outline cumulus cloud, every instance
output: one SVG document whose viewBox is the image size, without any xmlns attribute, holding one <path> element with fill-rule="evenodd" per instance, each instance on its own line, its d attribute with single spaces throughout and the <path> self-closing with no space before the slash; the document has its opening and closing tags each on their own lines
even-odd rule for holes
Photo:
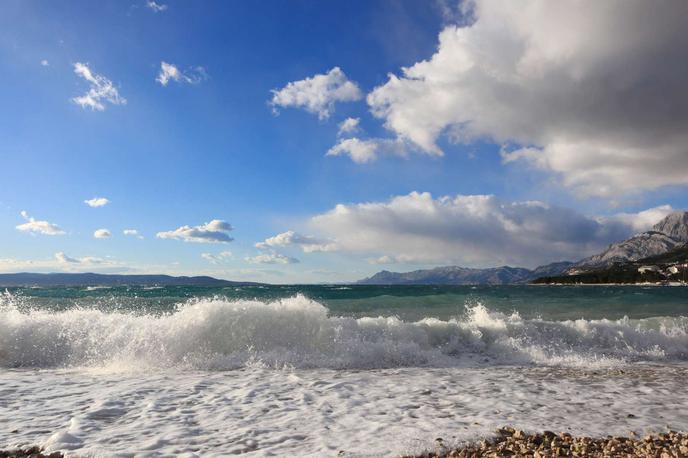
<svg viewBox="0 0 688 458">
<path fill-rule="evenodd" d="M 98 229 L 93 233 L 94 238 L 107 238 L 111 237 L 111 233 L 108 229 L 100 228 L 102 229 Z"/>
<path fill-rule="evenodd" d="M 477 0 L 469 2 L 474 17 L 466 25 L 446 27 L 440 34 L 436 54 L 403 70 L 401 75 L 390 75 L 388 81 L 374 90 L 366 97 L 371 109 L 398 137 L 411 141 L 427 154 L 442 155 L 437 139 L 444 133 L 453 141 L 467 142 L 482 138 L 512 146 L 503 153 L 505 161 L 525 160 L 561 176 L 564 184 L 586 195 L 610 196 L 616 193 L 688 184 L 688 91 L 685 84 L 688 79 L 688 30 L 685 26 L 688 3 L 680 1 L 655 2 L 616 0 L 582 5 L 574 0 L 551 2 L 534 0 L 507 3 L 497 0 Z"/>
<path fill-rule="evenodd" d="M 265 249 L 278 247 L 299 246 L 305 253 L 318 252 L 337 251 L 337 246 L 335 242 L 331 240 L 321 239 L 312 236 L 300 234 L 290 230 L 266 239 L 264 241 L 255 244 L 256 248 Z"/>
<path fill-rule="evenodd" d="M 577 260 L 596 252 L 610 243 L 621 240 L 640 230 L 645 230 L 672 210 L 670 206 L 664 206 L 642 212 L 637 215 L 624 214 L 602 218 L 585 216 L 569 209 L 551 206 L 539 201 L 505 202 L 492 195 L 460 195 L 435 198 L 429 193 L 413 192 L 407 195 L 397 196 L 385 202 L 338 205 L 330 211 L 312 218 L 310 222 L 314 230 L 335 240 L 341 251 L 355 252 L 372 256 L 372 263 L 399 263 L 456 264 L 471 267 L 482 267 L 506 264 L 530 267 L 560 260 Z"/>
<path fill-rule="evenodd" d="M 110 202 L 107 198 L 101 197 L 94 197 L 94 198 L 86 200 L 84 200 L 84 203 L 91 207 L 101 207 L 106 205 Z"/>
<path fill-rule="evenodd" d="M 19 212 L 26 222 L 22 224 L 17 225 L 16 229 L 21 231 L 35 234 L 52 235 L 63 235 L 65 233 L 58 225 L 44 221 L 37 220 L 32 217 L 30 217 L 26 211 Z"/>
<path fill-rule="evenodd" d="M 282 265 L 299 263 L 300 261 L 298 259 L 291 257 L 275 252 L 269 252 L 267 253 L 261 253 L 257 255 L 250 257 L 246 257 L 245 260 L 250 263 L 257 264 L 282 264 Z"/>
<path fill-rule="evenodd" d="M 291 107 L 301 108 L 313 114 L 317 114 L 320 119 L 327 119 L 334 110 L 334 106 L 336 102 L 356 101 L 362 99 L 362 93 L 357 84 L 349 80 L 339 67 L 335 67 L 325 74 L 319 74 L 302 80 L 291 82 L 281 89 L 275 89 L 271 91 L 273 95 L 270 104 L 276 113 L 278 107 L 284 108 Z"/>
<path fill-rule="evenodd" d="M 409 147 L 408 143 L 401 139 L 396 140 L 379 138 L 363 139 L 355 137 L 340 139 L 337 144 L 330 148 L 325 156 L 349 156 L 352 161 L 358 164 L 364 164 L 372 162 L 378 158 L 380 154 L 394 155 L 404 157 L 408 155 Z"/>
<path fill-rule="evenodd" d="M 183 73 L 176 65 L 162 61 L 160 71 L 156 79 L 162 86 L 166 86 L 171 81 L 179 83 L 196 84 L 207 78 L 207 75 L 203 67 L 196 67 Z"/>
<path fill-rule="evenodd" d="M 138 230 L 134 229 L 127 229 L 123 230 L 123 235 L 128 236 L 135 237 L 139 239 L 143 239 L 144 238 L 143 236 L 139 234 Z"/>
<path fill-rule="evenodd" d="M 45 59 L 44 59 L 40 61 L 41 66 L 47 67 L 48 65 L 49 67 L 49 61 Z"/>
<path fill-rule="evenodd" d="M 354 118 L 348 117 L 338 125 L 339 129 L 338 130 L 338 136 L 341 136 L 354 133 L 359 130 L 360 118 Z"/>
<path fill-rule="evenodd" d="M 168 5 L 160 3 L 158 3 L 153 0 L 148 0 L 146 3 L 146 7 L 147 7 L 156 13 L 162 12 L 168 9 Z"/>
<path fill-rule="evenodd" d="M 205 243 L 229 243 L 234 239 L 228 235 L 234 229 L 230 224 L 224 221 L 216 219 L 204 224 L 197 226 L 190 226 L 186 225 L 172 231 L 158 232 L 155 236 L 162 239 L 172 239 L 181 240 L 186 242 Z"/>
<path fill-rule="evenodd" d="M 232 258 L 232 251 L 223 251 L 217 254 L 209 253 L 201 253 L 201 257 L 206 260 L 213 264 L 218 264 Z"/>
<path fill-rule="evenodd" d="M 114 105 L 121 105 L 126 104 L 126 99 L 120 96 L 118 91 L 109 79 L 92 71 L 87 64 L 78 62 L 74 64 L 74 72 L 89 83 L 89 89 L 87 93 L 81 96 L 72 98 L 72 101 L 83 108 L 90 108 L 97 111 L 102 111 L 106 108 L 103 102 L 108 102 Z"/>
</svg>

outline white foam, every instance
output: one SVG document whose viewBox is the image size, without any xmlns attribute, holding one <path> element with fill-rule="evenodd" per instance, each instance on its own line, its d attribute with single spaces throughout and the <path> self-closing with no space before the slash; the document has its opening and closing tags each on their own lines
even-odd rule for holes
<svg viewBox="0 0 688 458">
<path fill-rule="evenodd" d="M 69 456 L 228 456 L 245 452 L 251 456 L 336 456 L 341 449 L 345 456 L 395 456 L 435 448 L 438 436 L 449 444 L 489 435 L 496 427 L 508 424 L 527 430 L 550 430 L 592 435 L 627 435 L 631 430 L 643 435 L 647 430 L 688 429 L 688 397 L 682 395 L 688 371 L 685 367 L 633 364 L 622 372 L 616 369 L 594 372 L 577 369 L 493 367 L 481 368 L 404 368 L 362 371 L 319 369 L 278 370 L 253 368 L 222 372 L 194 371 L 161 371 L 149 373 L 97 373 L 81 370 L 0 370 L 1 405 L 7 409 L 6 424 L 0 431 L 0 449 L 21 445 L 41 445 L 49 451 L 63 451 Z"/>
<path fill-rule="evenodd" d="M 6 303 L 0 307 L 0 367 L 76 367 L 157 368 L 232 369 L 244 366 L 318 368 L 383 368 L 417 366 L 440 367 L 482 364 L 526 364 L 582 366 L 605 366 L 631 361 L 680 361 L 688 358 L 687 322 L 685 318 L 658 318 L 642 320 L 585 320 L 565 321 L 525 320 L 515 313 L 507 315 L 489 310 L 480 304 L 469 307 L 463 316 L 446 321 L 429 317 L 415 322 L 405 322 L 395 317 L 332 317 L 322 304 L 300 296 L 269 302 L 238 300 L 231 301 L 221 298 L 192 300 L 171 314 L 159 316 L 85 309 L 73 309 L 57 312 L 38 310 L 21 311 L 15 304 Z"/>
</svg>

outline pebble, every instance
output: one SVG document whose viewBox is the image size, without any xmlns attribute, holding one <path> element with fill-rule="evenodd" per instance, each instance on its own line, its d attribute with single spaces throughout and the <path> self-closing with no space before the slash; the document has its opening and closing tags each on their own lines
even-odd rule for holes
<svg viewBox="0 0 688 458">
<path fill-rule="evenodd" d="M 559 457 L 580 457 L 605 458 L 610 457 L 671 458 L 688 456 L 688 434 L 674 431 L 646 436 L 642 439 L 635 437 L 616 437 L 608 436 L 603 438 L 577 437 L 565 432 L 557 434 L 548 430 L 541 433 L 529 434 L 509 426 L 497 429 L 495 438 L 457 448 L 451 449 L 441 446 L 435 451 L 427 452 L 412 458 L 463 458 L 496 457 L 550 458 Z"/>
</svg>

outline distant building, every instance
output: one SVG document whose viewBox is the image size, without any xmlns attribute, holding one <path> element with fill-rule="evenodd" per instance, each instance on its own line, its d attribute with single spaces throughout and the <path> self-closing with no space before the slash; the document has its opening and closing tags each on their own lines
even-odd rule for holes
<svg viewBox="0 0 688 458">
<path fill-rule="evenodd" d="M 659 272 L 660 270 L 660 268 L 656 266 L 652 265 L 648 266 L 642 266 L 638 268 L 638 272 L 642 274 L 642 273 L 649 272 Z"/>
</svg>

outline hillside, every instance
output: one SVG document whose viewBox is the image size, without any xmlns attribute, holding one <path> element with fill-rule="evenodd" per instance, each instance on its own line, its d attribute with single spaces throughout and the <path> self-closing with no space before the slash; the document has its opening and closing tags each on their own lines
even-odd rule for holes
<svg viewBox="0 0 688 458">
<path fill-rule="evenodd" d="M 688 244 L 685 244 L 668 252 L 640 259 L 636 261 L 628 261 L 615 263 L 608 267 L 598 269 L 581 271 L 575 274 L 548 276 L 544 276 L 533 281 L 534 284 L 600 284 L 615 283 L 626 284 L 645 283 L 678 282 L 685 283 L 688 279 Z"/>
<path fill-rule="evenodd" d="M 192 277 L 182 276 L 178 277 L 166 275 L 123 275 L 88 273 L 11 273 L 9 274 L 0 274 L 0 286 L 6 287 L 21 286 L 112 286 L 123 285 L 140 286 L 144 285 L 167 286 L 207 286 L 214 287 L 258 285 L 259 283 L 226 281 L 206 276 L 196 276 Z"/>
<path fill-rule="evenodd" d="M 542 266 L 533 270 L 517 267 L 506 266 L 481 269 L 450 266 L 419 270 L 403 273 L 384 270 L 356 283 L 361 284 L 396 285 L 407 285 L 411 284 L 424 285 L 474 285 L 478 284 L 499 285 L 525 283 L 539 277 L 547 275 L 556 275 L 561 273 L 573 263 L 567 262 L 560 262 Z"/>
<path fill-rule="evenodd" d="M 625 240 L 611 245 L 602 252 L 584 259 L 578 262 L 567 271 L 571 274 L 577 274 L 586 271 L 603 269 L 619 263 L 634 262 L 651 256 L 660 255 L 682 246 L 688 242 L 688 212 L 673 212 L 653 226 L 651 230 L 636 235 Z"/>
</svg>

